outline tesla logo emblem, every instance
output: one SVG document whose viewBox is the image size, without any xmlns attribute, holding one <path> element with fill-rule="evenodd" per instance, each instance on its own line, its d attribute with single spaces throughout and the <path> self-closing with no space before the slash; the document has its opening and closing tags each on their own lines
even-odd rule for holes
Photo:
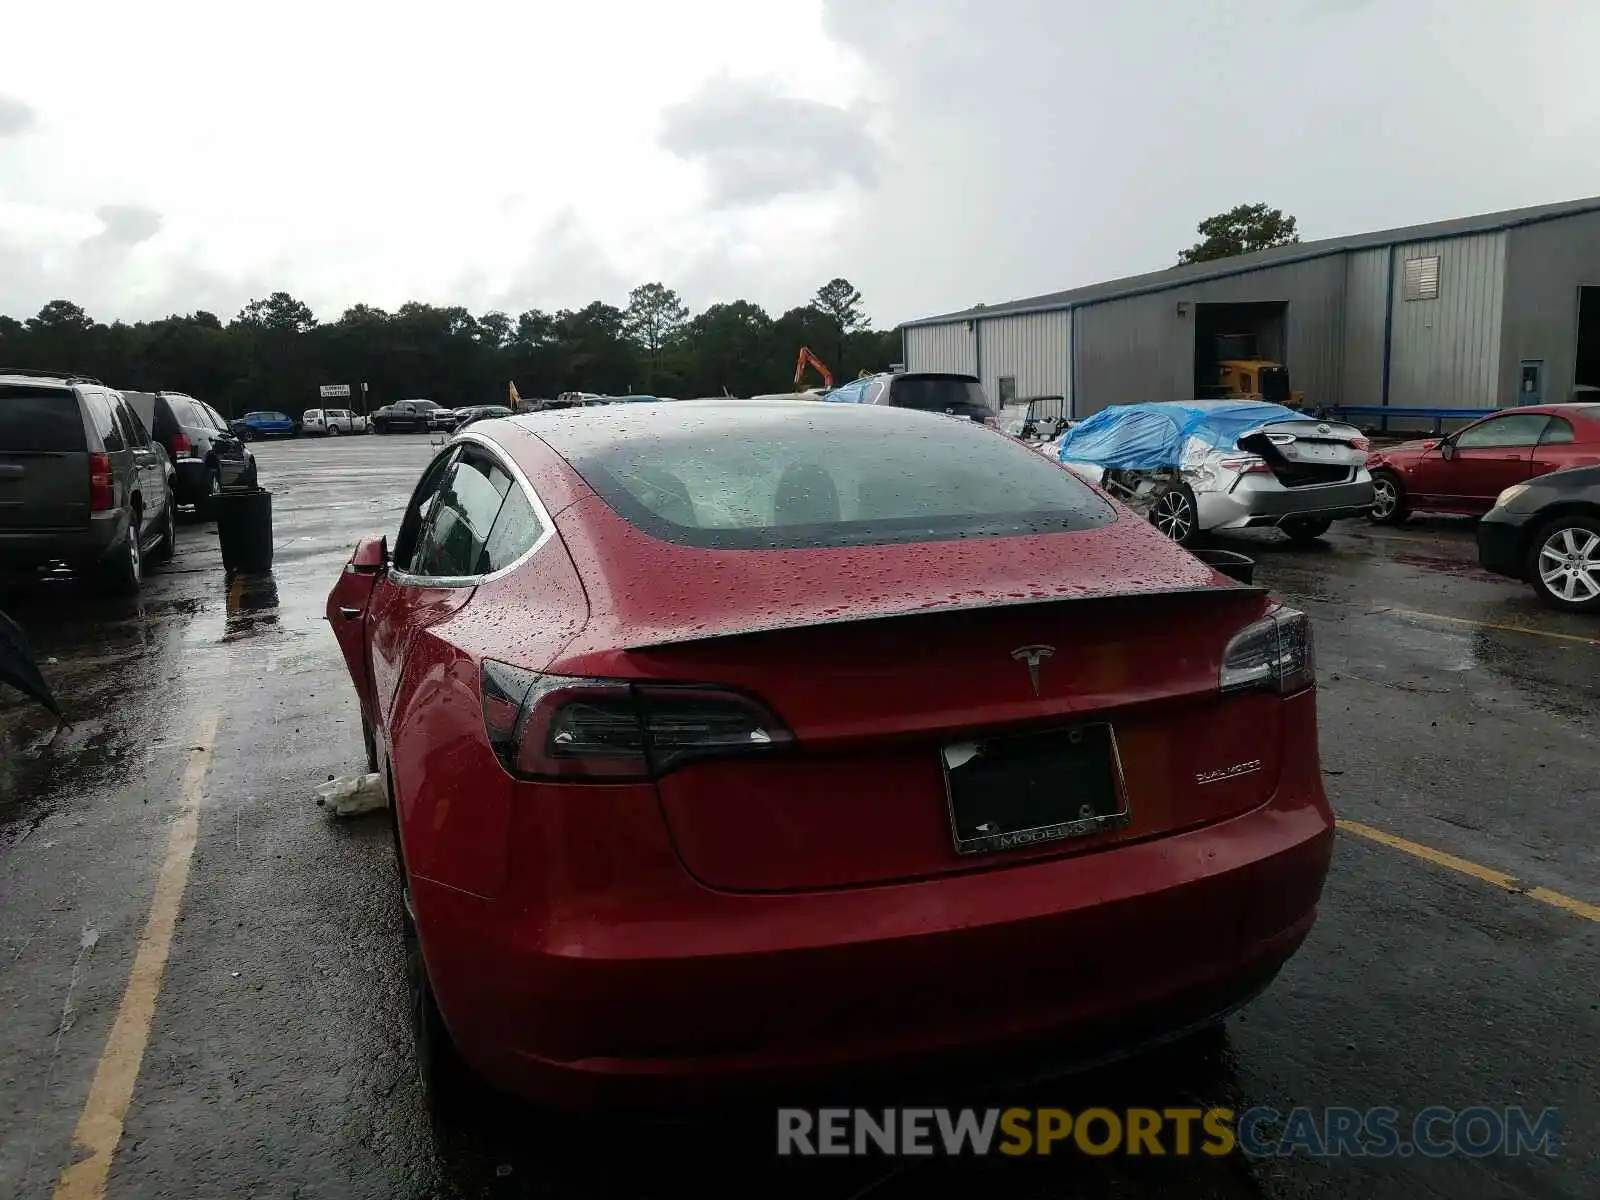
<svg viewBox="0 0 1600 1200">
<path fill-rule="evenodd" d="M 1032 645 L 1019 648 L 1011 652 L 1011 658 L 1026 665 L 1033 694 L 1036 698 L 1040 695 L 1039 674 L 1040 665 L 1055 654 L 1054 647 L 1046 645 Z"/>
<path fill-rule="evenodd" d="M 1320 433 L 1326 434 L 1331 433 L 1331 427 L 1327 424 L 1319 424 L 1316 430 Z"/>
</svg>

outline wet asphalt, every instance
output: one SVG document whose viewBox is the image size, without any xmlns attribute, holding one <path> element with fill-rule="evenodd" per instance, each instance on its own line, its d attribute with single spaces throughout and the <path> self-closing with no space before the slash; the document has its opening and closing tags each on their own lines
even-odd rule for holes
<svg viewBox="0 0 1600 1200">
<path fill-rule="evenodd" d="M 49 1196 L 74 1153 L 72 1137 L 128 982 L 181 801 L 191 746 L 217 721 L 192 864 L 139 1072 L 104 1194 L 114 1197 L 652 1197 L 661 1195 L 1095 1197 L 1595 1197 L 1600 1191 L 1600 923 L 1539 896 L 1600 903 L 1599 622 L 1542 610 L 1526 588 L 1477 570 L 1468 521 L 1422 518 L 1393 531 L 1346 523 L 1315 549 L 1296 550 L 1265 536 L 1226 543 L 1259 559 L 1258 580 L 1315 617 L 1320 673 L 1321 746 L 1329 794 L 1340 818 L 1514 877 L 1510 889 L 1347 830 L 1341 833 L 1320 919 L 1307 944 L 1263 997 L 1230 1020 L 1226 1044 L 1205 1057 L 1164 1057 L 1030 1090 L 1020 1102 L 1051 1105 L 1350 1106 L 1559 1109 L 1563 1137 L 1559 1156 L 1213 1159 L 1057 1157 L 1020 1163 L 775 1162 L 770 1113 L 660 1127 L 572 1130 L 505 1100 L 444 1124 L 428 1116 L 413 1072 L 387 816 L 334 820 L 311 799 L 318 783 L 362 768 L 358 708 L 321 607 L 341 563 L 359 535 L 392 531 L 430 448 L 424 436 L 273 443 L 255 447 L 276 511 L 272 578 L 228 585 L 213 524 L 184 521 L 174 562 L 153 572 L 138 602 L 99 599 L 67 581 L 31 587 L 0 602 L 27 629 L 74 726 L 62 732 L 8 691 L 0 697 L 0 1197 Z"/>
</svg>

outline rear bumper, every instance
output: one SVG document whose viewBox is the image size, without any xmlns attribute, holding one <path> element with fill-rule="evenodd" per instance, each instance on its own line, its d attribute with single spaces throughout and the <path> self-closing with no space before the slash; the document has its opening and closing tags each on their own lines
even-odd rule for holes
<svg viewBox="0 0 1600 1200">
<path fill-rule="evenodd" d="M 0 531 L 0 568 L 9 571 L 35 569 L 56 560 L 75 568 L 91 567 L 106 557 L 119 542 L 128 527 L 127 515 L 123 510 L 94 515 L 86 525 L 69 528 L 20 531 Z"/>
<path fill-rule="evenodd" d="M 1521 522 L 1515 523 L 1502 519 L 1496 520 L 1492 511 L 1477 525 L 1476 536 L 1480 566 L 1489 571 L 1520 580 L 1524 579 L 1524 564 L 1521 543 L 1524 527 Z"/>
<path fill-rule="evenodd" d="M 416 879 L 413 891 L 429 970 L 448 1024 L 469 1061 L 492 1083 L 548 1105 L 577 1111 L 695 1102 L 943 1074 L 1011 1079 L 1086 1065 L 1140 1050 L 1223 1015 L 1265 987 L 1312 926 L 1331 854 L 1333 821 L 1311 772 L 1302 793 L 1205 828 L 1096 853 L 908 884 L 777 895 L 721 894 L 684 879 L 685 896 L 665 905 L 622 898 L 608 911 L 587 903 L 532 923 L 523 904 L 487 901 Z"/>
<path fill-rule="evenodd" d="M 1371 509 L 1374 486 L 1364 470 L 1360 479 L 1345 483 L 1288 489 L 1273 481 L 1270 486 L 1252 487 L 1239 486 L 1228 492 L 1197 494 L 1202 527 L 1207 530 L 1271 527 L 1296 519 L 1345 519 L 1363 516 Z"/>
</svg>

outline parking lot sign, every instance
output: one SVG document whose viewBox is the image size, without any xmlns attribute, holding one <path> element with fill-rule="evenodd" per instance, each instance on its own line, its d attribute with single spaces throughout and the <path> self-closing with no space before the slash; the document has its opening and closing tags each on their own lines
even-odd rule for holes
<svg viewBox="0 0 1600 1200">
<path fill-rule="evenodd" d="M 339 398 L 349 398 L 351 394 L 350 384 L 325 384 L 319 386 L 319 394 L 322 399 Z"/>
</svg>

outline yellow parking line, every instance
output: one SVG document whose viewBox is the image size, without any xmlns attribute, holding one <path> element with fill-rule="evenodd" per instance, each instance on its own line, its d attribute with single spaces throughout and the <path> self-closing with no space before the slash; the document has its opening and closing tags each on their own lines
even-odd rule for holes
<svg viewBox="0 0 1600 1200">
<path fill-rule="evenodd" d="M 55 1200 L 101 1200 L 142 1063 L 197 840 L 203 788 L 220 716 L 212 713 L 202 723 L 199 741 L 192 751 L 182 783 L 180 812 L 172 828 L 144 930 L 137 948 L 130 976 L 74 1133 L 74 1142 L 86 1155 L 65 1169 L 54 1192 Z"/>
<path fill-rule="evenodd" d="M 1490 884 L 1510 893 L 1522 895 L 1595 922 L 1600 922 L 1600 907 L 1543 887 L 1525 888 L 1514 876 L 1354 821 L 1339 819 L 1337 823 L 1339 829 Z"/>
<path fill-rule="evenodd" d="M 1380 613 L 1461 624 L 1480 628 L 1511 632 L 1574 642 L 1596 646 L 1600 646 L 1600 638 L 1591 637 L 1511 624 L 1491 622 L 1427 612 L 1394 608 L 1384 608 L 1376 611 Z"/>
</svg>

